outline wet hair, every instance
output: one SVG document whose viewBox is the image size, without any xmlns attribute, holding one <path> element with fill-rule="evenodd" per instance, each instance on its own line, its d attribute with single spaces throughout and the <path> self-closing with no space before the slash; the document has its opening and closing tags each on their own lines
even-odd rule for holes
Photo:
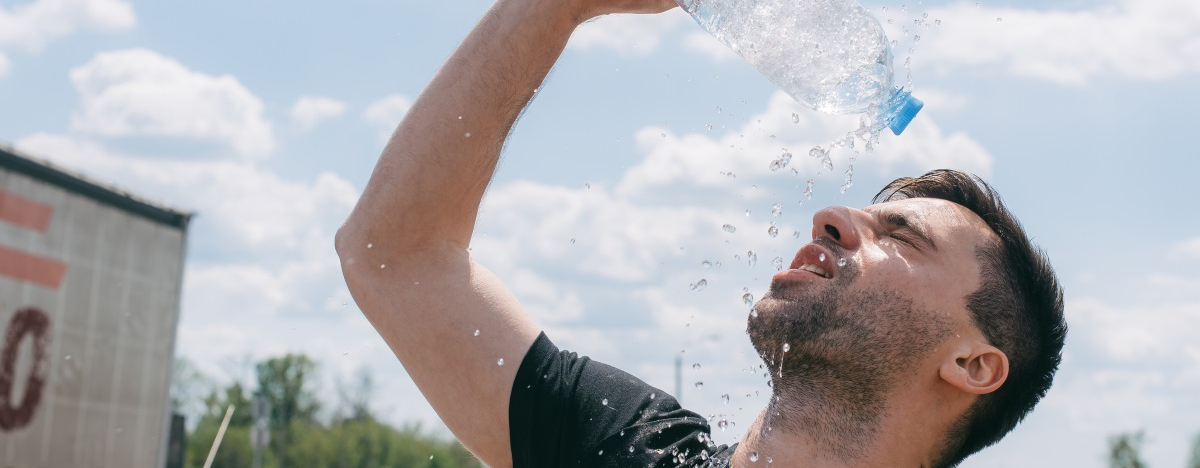
<svg viewBox="0 0 1200 468">
<path fill-rule="evenodd" d="M 886 185 L 874 198 L 875 203 L 912 198 L 931 198 L 951 201 L 977 214 L 999 239 L 977 249 L 981 272 L 981 286 L 966 297 L 967 310 L 973 322 L 992 345 L 1004 352 L 1009 361 L 1009 373 L 1006 381 L 994 392 L 982 396 L 948 429 L 933 466 L 940 468 L 955 467 L 968 456 L 999 441 L 1019 423 L 1048 391 L 1061 360 L 1067 328 L 1064 318 L 1062 288 L 1044 252 L 1030 241 L 1022 226 L 1006 208 L 997 192 L 979 177 L 952 170 L 935 170 L 915 178 L 899 178 Z"/>
</svg>

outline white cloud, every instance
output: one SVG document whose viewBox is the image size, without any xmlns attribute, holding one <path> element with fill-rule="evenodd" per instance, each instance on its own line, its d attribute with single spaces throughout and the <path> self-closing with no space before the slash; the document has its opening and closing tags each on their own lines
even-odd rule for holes
<svg viewBox="0 0 1200 468">
<path fill-rule="evenodd" d="M 999 66 L 1014 75 L 1041 79 L 1065 85 L 1082 85 L 1099 76 L 1115 75 L 1130 79 L 1149 80 L 1167 79 L 1200 72 L 1200 3 L 1190 0 L 1114 0 L 1100 3 L 1089 9 L 1068 11 L 1003 8 L 977 8 L 973 2 L 959 2 L 947 7 L 929 9 L 929 20 L 941 19 L 941 26 L 935 26 L 921 46 L 916 59 L 940 66 Z"/>
<path fill-rule="evenodd" d="M 214 76 L 192 71 L 177 61 L 147 49 L 129 49 L 99 54 L 89 62 L 70 71 L 70 78 L 81 99 L 81 107 L 72 115 L 71 128 L 77 131 L 108 137 L 144 136 L 185 138 L 226 144 L 246 157 L 262 157 L 272 152 L 276 145 L 271 125 L 265 118 L 263 102 L 231 75 Z"/>
<path fill-rule="evenodd" d="M 704 55 L 719 63 L 729 61 L 735 61 L 741 58 L 731 49 L 722 43 L 710 34 L 702 31 L 694 31 L 684 36 L 682 44 L 684 49 Z"/>
<path fill-rule="evenodd" d="M 346 377 L 363 366 L 370 367 L 389 393 L 381 403 L 385 410 L 405 409 L 403 416 L 436 421 L 430 409 L 422 411 L 405 403 L 421 399 L 384 343 L 351 303 L 333 247 L 333 234 L 359 197 L 353 185 L 333 173 L 322 173 L 308 180 L 287 180 L 249 161 L 148 159 L 112 152 L 96 141 L 78 137 L 40 133 L 17 140 L 16 148 L 132 190 L 137 193 L 197 212 L 190 227 L 188 264 L 185 272 L 178 352 L 198 362 L 204 370 L 221 379 L 246 379 L 251 369 L 229 371 L 229 362 L 275 356 L 285 352 L 304 352 L 321 363 L 325 380 L 322 392 L 332 392 L 334 379 Z"/>
<path fill-rule="evenodd" d="M 858 127 L 858 116 L 818 114 L 805 108 L 780 90 L 772 95 L 764 112 L 749 117 L 742 127 L 715 137 L 699 133 L 676 136 L 663 129 L 648 127 L 638 132 L 636 142 L 647 157 L 624 174 L 616 190 L 620 195 L 644 200 L 650 197 L 670 197 L 672 193 L 681 193 L 676 184 L 685 184 L 696 188 L 732 190 L 735 186 L 744 187 L 747 176 L 757 183 L 767 180 L 786 185 L 825 173 L 825 180 L 836 172 L 838 179 L 846 169 L 851 151 L 844 148 L 832 152 L 834 171 L 823 170 L 819 161 L 808 156 L 814 146 L 830 147 L 830 142 L 841 138 Z M 922 171 L 939 168 L 953 168 L 987 176 L 991 171 L 992 158 L 985 148 L 962 131 L 945 136 L 930 115 L 919 115 L 900 138 L 885 132 L 869 164 L 882 175 L 898 167 L 913 168 Z M 770 163 L 784 154 L 785 148 L 792 156 L 789 166 L 777 172 L 770 171 Z M 783 181 L 783 177 L 793 169 L 798 177 Z M 856 148 L 863 148 L 863 140 L 857 139 Z"/>
<path fill-rule="evenodd" d="M 345 103 L 328 97 L 310 96 L 301 96 L 290 109 L 290 116 L 294 124 L 303 130 L 311 130 L 321 121 L 341 116 L 345 111 L 347 107 Z"/>
<path fill-rule="evenodd" d="M 377 101 L 368 106 L 362 115 L 365 121 L 379 130 L 380 140 L 386 141 L 412 105 L 411 99 L 401 94 L 392 94 Z"/>
<path fill-rule="evenodd" d="M 970 96 L 963 94 L 940 89 L 922 87 L 913 91 L 914 95 L 922 101 L 925 105 L 923 112 L 948 113 L 956 112 L 964 109 L 970 104 Z"/>
<path fill-rule="evenodd" d="M 580 26 L 571 37 L 568 47 L 580 50 L 609 49 L 626 56 L 644 56 L 658 49 L 664 35 L 690 20 L 687 14 L 676 9 L 662 14 L 616 14 L 599 17 Z"/>
<path fill-rule="evenodd" d="M 40 51 L 48 41 L 70 35 L 79 30 L 119 31 L 132 28 L 138 23 L 131 4 L 120 0 L 37 0 L 32 2 L 14 6 L 7 9 L 0 7 L 0 47 L 11 46 L 19 47 L 31 51 Z"/>
<path fill-rule="evenodd" d="M 204 223 L 214 226 L 227 240 L 249 249 L 261 250 L 301 248 L 316 237 L 325 236 L 332 242 L 332 233 L 357 200 L 357 192 L 349 182 L 331 173 L 322 173 L 311 181 L 300 183 L 286 180 L 247 161 L 188 161 L 140 158 L 115 154 L 95 142 L 74 137 L 40 133 L 17 140 L 15 146 L 105 180 L 112 180 L 178 206 L 198 210 Z"/>
<path fill-rule="evenodd" d="M 1200 237 L 1196 237 L 1176 244 L 1172 249 L 1172 257 L 1194 259 L 1200 260 Z"/>
</svg>

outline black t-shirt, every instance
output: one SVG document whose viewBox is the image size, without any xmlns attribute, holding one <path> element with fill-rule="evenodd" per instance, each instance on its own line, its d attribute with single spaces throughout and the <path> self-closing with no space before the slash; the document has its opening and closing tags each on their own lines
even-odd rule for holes
<svg viewBox="0 0 1200 468">
<path fill-rule="evenodd" d="M 509 408 L 511 443 L 514 468 L 636 467 L 655 468 L 693 467 L 725 468 L 736 446 L 713 445 L 709 423 L 698 414 L 682 409 L 673 397 L 618 369 L 559 349 L 542 332 L 525 357 L 516 375 Z"/>
</svg>

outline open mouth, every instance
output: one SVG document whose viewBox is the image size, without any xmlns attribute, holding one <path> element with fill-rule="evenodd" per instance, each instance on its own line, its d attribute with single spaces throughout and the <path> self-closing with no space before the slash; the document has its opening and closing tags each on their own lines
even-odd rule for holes
<svg viewBox="0 0 1200 468">
<path fill-rule="evenodd" d="M 809 272 L 827 279 L 832 279 L 837 273 L 837 268 L 833 253 L 828 249 L 814 243 L 811 243 L 804 246 L 798 251 L 789 268 L 793 270 L 801 270 Z"/>
</svg>

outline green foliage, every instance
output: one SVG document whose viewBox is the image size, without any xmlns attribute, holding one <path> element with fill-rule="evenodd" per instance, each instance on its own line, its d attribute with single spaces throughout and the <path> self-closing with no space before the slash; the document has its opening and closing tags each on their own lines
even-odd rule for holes
<svg viewBox="0 0 1200 468">
<path fill-rule="evenodd" d="M 1134 433 L 1123 433 L 1109 438 L 1109 468 L 1146 468 L 1146 465 L 1142 459 L 1140 453 L 1141 445 L 1145 436 L 1142 430 Z"/>
<path fill-rule="evenodd" d="M 378 420 L 371 410 L 372 382 L 368 374 L 360 372 L 352 384 L 338 386 L 339 408 L 331 423 L 323 423 L 316 418 L 321 405 L 312 389 L 316 381 L 316 364 L 305 355 L 290 354 L 282 357 L 268 359 L 256 365 L 258 389 L 268 400 L 271 411 L 271 447 L 263 452 L 263 468 L 303 467 L 314 468 L 483 468 L 482 464 L 457 442 L 425 434 L 416 426 L 396 428 Z M 203 401 L 204 410 L 186 442 L 185 467 L 202 468 L 228 406 L 233 404 L 235 409 L 211 468 L 251 468 L 253 464 L 253 448 L 249 439 L 253 423 L 252 393 L 237 382 L 223 389 L 211 391 Z"/>
<path fill-rule="evenodd" d="M 1191 451 L 1188 461 L 1187 468 L 1200 468 L 1200 434 L 1197 434 L 1193 440 Z"/>
</svg>

